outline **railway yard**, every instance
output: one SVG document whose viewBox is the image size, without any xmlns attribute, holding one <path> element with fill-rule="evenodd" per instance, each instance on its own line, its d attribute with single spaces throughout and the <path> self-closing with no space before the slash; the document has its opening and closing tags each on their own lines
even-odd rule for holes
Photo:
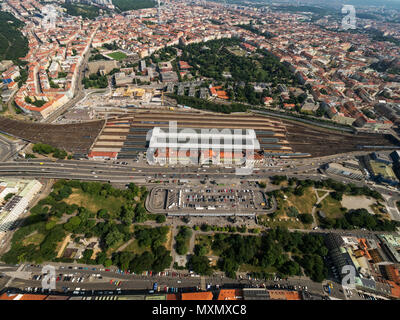
<svg viewBox="0 0 400 320">
<path fill-rule="evenodd" d="M 251 114 L 234 114 L 226 115 L 204 112 L 181 112 L 142 110 L 138 110 L 123 116 L 115 117 L 105 120 L 71 124 L 58 125 L 24 122 L 0 117 L 0 125 L 1 131 L 33 143 L 42 142 L 67 151 L 84 155 L 89 154 L 90 158 L 136 159 L 140 153 L 144 153 L 147 149 L 146 135 L 153 127 L 168 127 L 170 121 L 177 121 L 177 128 L 220 129 L 254 129 L 264 155 L 294 157 L 320 157 L 366 149 L 370 151 L 399 147 L 398 141 L 391 135 L 364 133 L 354 134 L 331 130 L 296 122 Z"/>
<path fill-rule="evenodd" d="M 395 139 L 389 135 L 364 133 L 353 134 L 330 130 L 301 123 L 250 114 L 242 115 L 222 115 L 196 112 L 190 113 L 140 111 L 124 117 L 109 119 L 92 150 L 102 152 L 117 152 L 119 159 L 135 159 L 138 153 L 146 151 L 146 134 L 154 127 L 168 127 L 170 121 L 177 121 L 177 128 L 184 128 L 249 129 L 254 129 L 260 144 L 261 149 L 267 154 L 274 156 L 311 157 L 319 157 L 361 150 L 363 146 L 368 146 L 368 150 L 376 150 L 398 146 Z"/>
<path fill-rule="evenodd" d="M 378 147 L 392 147 L 394 148 L 399 146 L 395 138 L 390 135 L 365 133 L 361 133 L 355 134 L 336 131 L 320 128 L 304 124 L 296 123 L 283 120 L 287 130 L 286 135 L 288 141 L 294 152 L 309 153 L 314 157 L 328 156 L 340 153 L 352 152 L 363 149 L 368 145 L 368 150 L 374 150 L 381 149 Z M 375 148 L 374 146 L 379 146 Z"/>
<path fill-rule="evenodd" d="M 63 149 L 70 152 L 86 154 L 103 128 L 104 121 L 96 121 L 77 124 L 70 124 L 58 125 L 37 123 L 27 122 L 0 117 L 0 131 L 33 143 L 37 143 L 39 142 L 48 144 L 60 149 Z"/>
</svg>

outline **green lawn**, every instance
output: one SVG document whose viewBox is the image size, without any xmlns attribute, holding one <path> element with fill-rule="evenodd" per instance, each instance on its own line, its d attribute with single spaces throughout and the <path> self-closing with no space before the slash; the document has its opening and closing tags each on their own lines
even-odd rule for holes
<svg viewBox="0 0 400 320">
<path fill-rule="evenodd" d="M 137 240 L 136 239 L 132 241 L 123 251 L 131 252 L 137 254 L 141 254 L 146 251 L 151 251 L 150 248 L 146 248 L 140 247 Z"/>
<path fill-rule="evenodd" d="M 113 52 L 109 54 L 107 54 L 107 56 L 115 60 L 119 61 L 124 59 L 128 56 L 122 52 L 118 51 L 114 52 Z"/>
<path fill-rule="evenodd" d="M 278 270 L 274 267 L 270 267 L 264 268 L 260 266 L 254 266 L 247 264 L 241 264 L 238 271 L 241 272 L 263 272 L 271 274 L 275 274 L 277 271 Z"/>
<path fill-rule="evenodd" d="M 324 196 L 328 191 L 318 190 L 317 191 L 318 197 L 320 198 Z"/>
<path fill-rule="evenodd" d="M 326 214 L 327 218 L 339 218 L 343 217 L 343 213 L 340 209 L 342 206 L 340 201 L 334 199 L 329 195 L 321 202 L 322 208 L 319 210 L 321 210 Z"/>
<path fill-rule="evenodd" d="M 197 234 L 195 240 L 195 245 L 203 245 L 207 247 L 209 251 L 208 250 L 207 255 L 218 255 L 218 254 L 212 251 L 211 248 L 213 237 L 210 235 L 201 235 Z"/>
<path fill-rule="evenodd" d="M 305 225 L 301 222 L 294 219 L 296 218 L 289 218 L 288 220 L 284 220 L 284 219 L 280 217 L 283 215 L 278 215 L 278 216 L 273 219 L 272 219 L 267 216 L 258 217 L 258 221 L 262 222 L 263 225 L 270 228 L 282 227 L 290 229 L 310 229 L 312 225 Z M 268 217 L 270 219 L 267 221 Z M 281 219 L 281 221 L 278 220 Z"/>
<path fill-rule="evenodd" d="M 96 213 L 99 209 L 106 209 L 112 217 L 116 216 L 119 212 L 122 205 L 125 201 L 123 198 L 117 198 L 112 196 L 105 198 L 99 195 L 90 195 L 86 193 L 79 189 L 73 189 L 73 193 L 64 201 L 68 204 L 74 204 L 85 207 L 92 212 Z"/>
<path fill-rule="evenodd" d="M 311 187 L 305 189 L 304 195 L 299 197 L 291 193 L 288 197 L 287 202 L 290 202 L 298 209 L 299 213 L 311 213 L 312 211 L 313 205 L 316 203 L 317 199 L 313 188 Z"/>
<path fill-rule="evenodd" d="M 44 240 L 45 236 L 46 235 L 36 232 L 34 232 L 34 233 L 30 235 L 23 240 L 23 245 L 26 246 L 30 244 L 38 245 Z"/>
</svg>

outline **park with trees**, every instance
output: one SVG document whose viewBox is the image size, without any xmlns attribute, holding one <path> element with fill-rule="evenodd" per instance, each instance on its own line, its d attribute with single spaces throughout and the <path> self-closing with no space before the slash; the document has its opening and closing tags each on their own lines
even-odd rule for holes
<svg viewBox="0 0 400 320">
<path fill-rule="evenodd" d="M 381 194 L 375 190 L 365 187 L 359 187 L 352 183 L 345 184 L 332 179 L 320 180 L 316 181 L 312 180 L 299 180 L 296 178 L 289 178 L 279 175 L 271 177 L 271 184 L 279 186 L 284 185 L 281 189 L 270 192 L 266 195 L 273 196 L 277 199 L 278 208 L 276 212 L 269 216 L 275 220 L 284 208 L 288 216 L 293 215 L 298 218 L 302 223 L 310 225 L 313 221 L 313 217 L 310 215 L 311 211 L 307 212 L 296 212 L 285 207 L 285 202 L 284 198 L 293 199 L 304 197 L 313 193 L 311 188 L 331 190 L 326 198 L 316 207 L 322 210 L 328 211 L 332 206 L 325 205 L 333 203 L 334 210 L 340 212 L 336 216 L 318 217 L 318 221 L 320 226 L 325 229 L 342 229 L 347 230 L 364 228 L 373 231 L 395 231 L 400 224 L 399 222 L 388 219 L 379 213 L 373 214 L 369 213 L 364 207 L 356 210 L 349 210 L 341 206 L 342 196 L 363 196 L 374 199 L 377 203 L 384 200 Z"/>
<path fill-rule="evenodd" d="M 106 75 L 100 75 L 100 73 L 92 73 L 94 74 L 90 74 L 89 77 L 85 77 L 82 81 L 83 86 L 84 84 L 85 89 L 92 88 L 106 88 L 108 85 L 108 79 Z"/>
<path fill-rule="evenodd" d="M 253 236 L 237 234 L 221 233 L 213 234 L 208 242 L 203 242 L 196 245 L 188 263 L 188 267 L 197 273 L 203 275 L 208 275 L 217 269 L 224 271 L 228 277 L 235 278 L 238 271 L 244 271 L 243 266 L 247 271 L 268 274 L 277 273 L 282 277 L 306 275 L 315 281 L 320 282 L 326 278 L 327 274 L 327 269 L 324 263 L 324 257 L 328 254 L 328 250 L 325 245 L 324 238 L 320 235 L 288 231 L 288 229 L 280 227 L 266 231 L 259 236 Z M 210 250 L 219 257 L 216 267 L 211 267 L 207 255 Z"/>
<path fill-rule="evenodd" d="M 57 253 L 60 243 L 69 234 L 74 241 L 78 243 L 81 239 L 98 238 L 101 251 L 95 259 L 91 259 L 93 252 L 89 249 L 85 250 L 82 257 L 78 262 L 89 264 L 118 265 L 126 265 L 127 256 L 130 256 L 129 265 L 136 266 L 131 270 L 139 270 L 143 267 L 150 268 L 145 270 L 159 270 L 167 267 L 171 264 L 172 258 L 165 246 L 166 236 L 169 231 L 169 227 L 157 227 L 151 228 L 140 225 L 138 221 L 144 222 L 148 218 L 144 206 L 144 201 L 148 193 L 145 187 L 139 187 L 131 182 L 125 190 L 114 188 L 109 183 L 89 182 L 84 182 L 73 180 L 58 180 L 53 186 L 53 190 L 46 198 L 42 199 L 30 210 L 30 214 L 24 221 L 21 227 L 15 232 L 11 241 L 11 249 L 2 256 L 1 260 L 7 263 L 14 263 L 29 262 L 42 263 L 46 261 L 56 261 L 73 262 L 74 259 L 57 257 Z M 115 252 L 120 246 L 132 240 L 136 241 L 142 252 L 138 254 L 129 251 Z"/>
</svg>

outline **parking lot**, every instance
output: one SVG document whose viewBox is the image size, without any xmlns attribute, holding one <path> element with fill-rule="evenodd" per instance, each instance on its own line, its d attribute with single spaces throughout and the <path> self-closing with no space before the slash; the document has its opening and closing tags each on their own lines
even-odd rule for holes
<svg viewBox="0 0 400 320">
<path fill-rule="evenodd" d="M 168 212 L 174 211 L 189 212 L 206 211 L 210 213 L 225 211 L 246 212 L 250 211 L 253 212 L 257 211 L 261 213 L 271 209 L 273 205 L 273 200 L 267 196 L 262 190 L 243 185 L 234 186 L 203 185 L 205 186 L 197 186 L 182 188 L 183 189 L 173 188 L 159 187 L 152 190 L 149 201 L 153 209 Z"/>
<path fill-rule="evenodd" d="M 180 201 L 180 208 L 190 208 L 200 210 L 213 210 L 217 209 L 228 210 L 232 209 L 243 210 L 247 209 L 256 210 L 261 210 L 264 208 L 268 209 L 267 202 L 267 197 L 262 191 L 249 189 L 210 188 L 200 189 L 191 189 L 187 188 L 182 190 L 180 195 L 178 194 L 181 200 L 178 199 L 178 205 Z"/>
<path fill-rule="evenodd" d="M 60 266 L 56 274 L 56 287 L 65 293 L 69 292 L 78 295 L 82 295 L 102 287 L 111 289 L 110 294 L 120 294 L 121 290 L 125 290 L 133 285 L 134 287 L 134 281 L 147 281 L 150 287 L 152 278 L 160 284 L 155 292 L 178 292 L 178 286 L 171 286 L 171 284 L 182 284 L 182 279 L 198 279 L 200 275 L 197 275 L 192 272 L 184 273 L 165 271 L 156 273 L 151 271 L 145 271 L 139 275 L 129 270 L 124 270 L 103 268 L 68 266 Z M 33 271 L 30 279 L 27 279 L 30 286 L 25 286 L 24 289 L 26 292 L 39 293 L 45 292 L 41 285 L 44 275 L 38 271 Z M 39 269 L 39 266 L 31 265 L 27 268 Z M 179 288 L 180 293 L 182 288 Z"/>
</svg>

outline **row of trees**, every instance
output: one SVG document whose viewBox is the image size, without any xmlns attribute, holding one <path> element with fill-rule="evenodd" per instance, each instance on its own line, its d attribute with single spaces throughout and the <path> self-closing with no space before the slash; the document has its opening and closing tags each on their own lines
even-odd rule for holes
<svg viewBox="0 0 400 320">
<path fill-rule="evenodd" d="M 294 177 L 288 179 L 287 176 L 281 176 L 278 175 L 271 177 L 271 183 L 275 185 L 280 185 L 282 182 L 287 181 L 289 187 L 282 189 L 282 191 L 291 193 L 292 192 L 297 192 L 297 196 L 303 194 L 305 188 L 310 187 L 330 189 L 336 193 L 335 197 L 341 200 L 340 196 L 345 195 L 358 196 L 362 195 L 373 198 L 377 200 L 383 200 L 382 195 L 378 192 L 365 186 L 363 187 L 359 187 L 352 183 L 345 184 L 338 181 L 332 179 L 320 180 L 316 181 L 308 179 L 304 180 L 300 180 Z M 279 190 L 276 194 L 279 196 Z"/>
<path fill-rule="evenodd" d="M 203 224 L 199 226 L 197 225 L 193 226 L 193 229 L 197 231 L 198 230 L 200 230 L 204 232 L 214 231 L 227 232 L 233 232 L 231 233 L 237 232 L 244 233 L 248 231 L 246 226 L 244 225 L 240 226 L 235 226 L 231 225 L 223 227 L 222 226 L 210 225 L 203 223 Z M 251 230 L 250 228 L 249 231 Z"/>
<path fill-rule="evenodd" d="M 221 104 L 215 103 L 198 98 L 194 97 L 184 96 L 180 96 L 171 94 L 167 94 L 172 98 L 176 100 L 178 104 L 186 105 L 197 109 L 214 111 L 215 112 L 219 112 L 227 114 L 234 112 L 246 112 L 248 108 L 246 105 L 241 104 L 237 103 L 227 104 Z"/>
<path fill-rule="evenodd" d="M 122 270 L 129 270 L 137 274 L 141 274 L 143 271 L 147 271 L 160 272 L 170 267 L 172 262 L 172 258 L 169 251 L 163 246 L 157 246 L 152 252 L 146 251 L 141 254 L 135 254 L 131 252 L 126 252 L 115 253 L 112 258 L 112 264 L 118 266 Z M 102 264 L 103 264 L 107 261 L 105 260 Z"/>
<path fill-rule="evenodd" d="M 47 155 L 52 154 L 53 156 L 54 157 L 60 159 L 65 159 L 67 156 L 67 152 L 51 146 L 47 144 L 39 143 L 38 143 L 33 146 L 32 151 L 43 155 Z"/>
<path fill-rule="evenodd" d="M 357 229 L 364 228 L 369 230 L 378 231 L 396 231 L 396 229 L 400 224 L 398 221 L 384 219 L 379 215 L 375 214 L 375 215 L 370 214 L 366 209 L 363 208 L 361 209 L 347 211 L 342 218 L 320 218 L 320 223 L 322 228 L 331 229 L 342 229 L 346 230 L 351 229 Z"/>
<path fill-rule="evenodd" d="M 179 255 L 183 255 L 187 253 L 188 251 L 188 243 L 192 235 L 192 232 L 189 227 L 183 226 L 181 226 L 178 233 L 175 238 L 175 247 L 176 251 Z"/>
</svg>

